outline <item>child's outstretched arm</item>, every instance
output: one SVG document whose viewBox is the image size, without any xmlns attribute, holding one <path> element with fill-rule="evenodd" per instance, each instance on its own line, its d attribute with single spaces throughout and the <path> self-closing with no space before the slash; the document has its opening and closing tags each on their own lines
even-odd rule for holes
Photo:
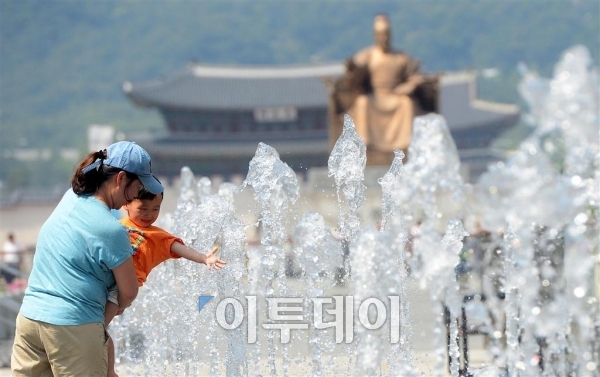
<svg viewBox="0 0 600 377">
<path fill-rule="evenodd" d="M 215 254 L 218 250 L 218 247 L 214 247 L 208 254 L 204 254 L 199 252 L 194 249 L 182 244 L 178 242 L 173 242 L 171 246 L 171 252 L 176 254 L 186 259 L 193 261 L 197 263 L 205 264 L 209 269 L 214 267 L 215 270 L 220 270 L 223 266 L 228 263 L 216 257 Z"/>
</svg>

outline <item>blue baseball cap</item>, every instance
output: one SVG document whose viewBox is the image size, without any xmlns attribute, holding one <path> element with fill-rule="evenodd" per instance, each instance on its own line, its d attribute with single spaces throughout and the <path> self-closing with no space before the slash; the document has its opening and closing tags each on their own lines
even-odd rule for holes
<svg viewBox="0 0 600 377">
<path fill-rule="evenodd" d="M 103 161 L 107 165 L 122 169 L 127 172 L 132 173 L 137 175 L 146 190 L 153 194 L 161 194 L 164 190 L 162 184 L 152 175 L 151 166 L 151 159 L 149 154 L 140 146 L 134 142 L 125 141 L 121 141 L 110 145 L 107 149 L 107 158 Z"/>
</svg>

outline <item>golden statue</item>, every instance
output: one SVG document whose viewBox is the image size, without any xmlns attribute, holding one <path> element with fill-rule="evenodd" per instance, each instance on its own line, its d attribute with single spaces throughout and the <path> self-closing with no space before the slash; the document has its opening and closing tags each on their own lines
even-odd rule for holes
<svg viewBox="0 0 600 377">
<path fill-rule="evenodd" d="M 387 15 L 377 15 L 374 20 L 374 45 L 358 52 L 346 61 L 346 74 L 331 86 L 330 121 L 330 143 L 332 147 L 341 133 L 343 113 L 352 115 L 357 132 L 363 139 L 367 147 L 367 164 L 372 165 L 389 164 L 393 158 L 395 149 L 403 150 L 406 155 L 412 134 L 412 123 L 414 116 L 427 112 L 436 111 L 438 78 L 434 76 L 427 76 L 420 73 L 420 63 L 405 53 L 391 48 L 391 27 Z"/>
</svg>

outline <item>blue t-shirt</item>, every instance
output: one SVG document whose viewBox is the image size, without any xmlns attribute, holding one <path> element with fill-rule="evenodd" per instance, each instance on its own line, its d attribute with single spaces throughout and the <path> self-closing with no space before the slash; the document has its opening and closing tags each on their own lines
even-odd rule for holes
<svg viewBox="0 0 600 377">
<path fill-rule="evenodd" d="M 69 189 L 39 232 L 32 269 L 21 308 L 21 314 L 30 319 L 57 325 L 78 325 L 91 323 L 104 322 L 104 311 L 107 300 L 108 288 L 116 283 L 112 270 L 132 256 L 132 249 L 127 231 L 115 218 L 104 203 L 92 196 L 79 196 Z"/>
</svg>

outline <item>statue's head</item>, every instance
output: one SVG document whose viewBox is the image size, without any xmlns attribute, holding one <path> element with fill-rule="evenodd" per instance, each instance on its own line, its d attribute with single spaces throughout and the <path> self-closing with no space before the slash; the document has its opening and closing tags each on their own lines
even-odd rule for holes
<svg viewBox="0 0 600 377">
<path fill-rule="evenodd" d="M 386 52 L 390 50 L 391 44 L 391 27 L 388 16 L 384 14 L 379 14 L 375 17 L 373 26 L 374 32 L 374 39 L 376 44 Z"/>
</svg>

